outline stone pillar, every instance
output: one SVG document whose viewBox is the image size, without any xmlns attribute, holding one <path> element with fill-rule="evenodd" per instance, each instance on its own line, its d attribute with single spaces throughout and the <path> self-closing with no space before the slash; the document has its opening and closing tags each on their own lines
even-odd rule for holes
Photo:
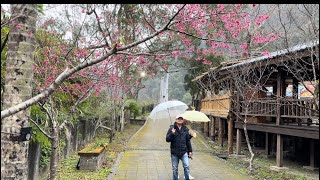
<svg viewBox="0 0 320 180">
<path fill-rule="evenodd" d="M 78 149 L 78 144 L 79 146 L 78 141 L 79 143 L 78 139 L 78 135 L 79 129 L 78 131 L 79 127 L 79 124 L 81 123 L 77 123 L 74 130 L 74 135 L 73 133 L 74 140 L 73 138 L 74 142 L 73 141 L 74 144 L 73 145 L 74 151 L 77 151 Z"/>
<path fill-rule="evenodd" d="M 65 131 L 65 144 L 63 154 L 64 159 L 65 159 L 69 156 L 71 148 L 70 149 L 71 143 L 71 136 L 72 138 L 71 134 L 72 136 L 71 132 L 71 128 L 68 128 L 71 126 L 67 125 L 65 129 L 66 133 Z"/>
<path fill-rule="evenodd" d="M 28 165 L 29 169 L 28 176 L 28 180 L 36 180 L 39 175 L 39 168 L 40 152 L 40 143 L 36 142 L 30 142 L 29 144 Z"/>
</svg>

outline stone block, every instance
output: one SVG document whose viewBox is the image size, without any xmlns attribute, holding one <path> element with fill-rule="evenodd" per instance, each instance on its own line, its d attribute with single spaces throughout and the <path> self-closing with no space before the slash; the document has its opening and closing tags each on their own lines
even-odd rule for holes
<svg viewBox="0 0 320 180">
<path fill-rule="evenodd" d="M 289 168 L 287 167 L 271 166 L 270 165 L 270 169 L 278 172 L 281 171 L 289 170 Z"/>
<path fill-rule="evenodd" d="M 305 169 L 307 169 L 312 171 L 319 170 L 319 167 L 305 166 L 302 167 Z"/>
<path fill-rule="evenodd" d="M 105 147 L 98 147 L 97 149 L 90 151 L 86 152 L 82 150 L 83 151 L 78 152 L 78 154 L 80 157 L 79 170 L 96 170 L 100 169 L 102 165 L 105 160 L 106 155 L 106 151 Z"/>
</svg>

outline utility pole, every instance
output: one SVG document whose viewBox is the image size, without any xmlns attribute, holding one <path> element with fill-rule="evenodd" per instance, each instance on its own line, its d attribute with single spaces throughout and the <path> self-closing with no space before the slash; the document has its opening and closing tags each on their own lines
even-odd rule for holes
<svg viewBox="0 0 320 180">
<path fill-rule="evenodd" d="M 163 73 L 163 74 L 160 79 L 160 92 L 159 103 L 165 102 L 168 101 L 168 91 L 169 77 L 169 73 Z"/>
</svg>

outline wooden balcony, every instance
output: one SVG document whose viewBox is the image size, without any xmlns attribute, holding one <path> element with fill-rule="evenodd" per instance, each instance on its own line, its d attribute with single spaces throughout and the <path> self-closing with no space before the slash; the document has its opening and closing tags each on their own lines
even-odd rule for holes
<svg viewBox="0 0 320 180">
<path fill-rule="evenodd" d="M 319 117 L 319 113 L 315 105 L 312 101 L 314 100 L 312 99 L 286 99 L 282 101 L 282 106 L 283 106 L 282 110 L 283 112 L 281 116 L 282 117 L 301 118 L 310 118 L 314 119 Z"/>
<path fill-rule="evenodd" d="M 313 105 L 312 99 L 298 99 L 286 98 L 279 101 L 281 105 L 281 117 L 303 118 L 318 117 L 319 115 L 314 104 Z M 277 100 L 275 99 L 257 99 L 259 100 L 254 100 L 250 102 L 246 102 L 242 101 L 241 104 L 241 114 L 245 114 L 245 107 L 249 107 L 248 108 L 247 114 L 258 116 L 276 116 Z"/>
<path fill-rule="evenodd" d="M 314 104 L 312 99 L 302 99 L 284 98 L 279 101 L 280 105 L 280 112 L 281 118 L 286 119 L 297 119 L 305 121 L 308 121 L 308 123 L 319 125 L 319 113 Z M 240 115 L 247 115 L 251 117 L 277 117 L 277 105 L 278 101 L 276 99 L 266 98 L 260 98 L 249 102 L 241 101 L 240 104 Z M 225 95 L 221 96 L 217 96 L 203 99 L 201 102 L 201 112 L 205 113 L 205 114 L 218 117 L 227 118 L 228 114 L 230 110 L 230 106 L 231 102 L 230 95 Z"/>
<path fill-rule="evenodd" d="M 229 94 L 225 94 L 225 95 L 209 97 L 202 100 L 201 101 L 201 110 L 199 110 L 207 115 L 215 116 L 216 117 L 227 118 L 229 111 L 231 102 Z"/>
<path fill-rule="evenodd" d="M 240 104 L 241 109 L 240 114 L 243 115 L 248 114 L 246 115 L 255 116 L 267 116 L 276 117 L 277 100 L 275 99 L 256 99 L 258 100 L 253 100 L 249 102 L 241 101 Z M 247 111 L 246 113 L 246 109 L 247 107 Z"/>
<path fill-rule="evenodd" d="M 319 114 L 312 99 L 302 99 L 284 98 L 279 101 L 280 105 L 280 112 L 281 118 L 286 119 L 298 119 L 297 124 L 304 123 L 300 120 L 309 121 L 305 123 L 319 125 Z M 249 102 L 243 102 L 245 101 L 240 102 L 241 108 L 240 114 L 243 115 L 253 116 L 260 117 L 276 117 L 277 111 L 277 105 L 278 101 L 275 99 L 259 99 Z M 247 112 L 246 110 L 247 107 Z"/>
<path fill-rule="evenodd" d="M 267 124 L 263 124 L 247 123 L 247 130 L 257 131 L 278 134 L 294 136 L 303 137 L 313 139 L 319 139 L 319 127 L 315 126 L 301 126 L 283 125 Z M 244 123 L 242 122 L 235 122 L 235 128 L 239 129 L 243 129 Z"/>
</svg>

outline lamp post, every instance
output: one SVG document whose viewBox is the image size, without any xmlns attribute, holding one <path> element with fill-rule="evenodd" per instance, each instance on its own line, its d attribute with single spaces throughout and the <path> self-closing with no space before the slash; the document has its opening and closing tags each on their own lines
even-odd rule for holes
<svg viewBox="0 0 320 180">
<path fill-rule="evenodd" d="M 168 72 L 166 73 L 162 76 L 161 75 L 160 84 L 160 94 L 159 101 L 160 103 L 168 101 L 168 90 L 169 78 L 169 74 Z"/>
</svg>

